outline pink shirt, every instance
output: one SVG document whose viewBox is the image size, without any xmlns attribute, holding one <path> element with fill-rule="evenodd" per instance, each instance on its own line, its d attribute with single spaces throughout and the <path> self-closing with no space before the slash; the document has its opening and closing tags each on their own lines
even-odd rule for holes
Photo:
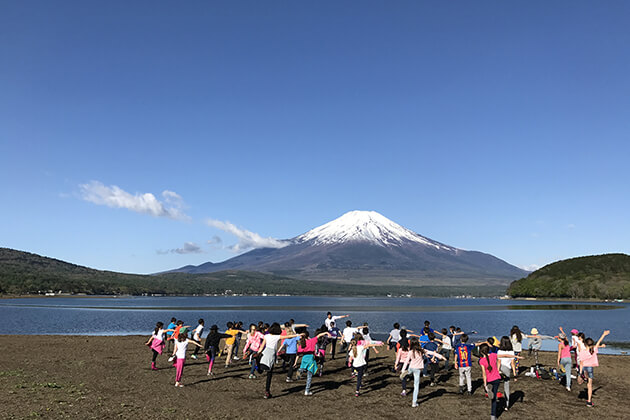
<svg viewBox="0 0 630 420">
<path fill-rule="evenodd" d="M 560 351 L 560 358 L 570 358 L 571 356 L 570 352 L 571 350 L 570 346 L 568 345 L 564 345 L 564 346 Z M 562 345 L 562 344 L 563 343 L 559 344 Z"/>
<path fill-rule="evenodd" d="M 253 351 L 256 352 L 259 348 L 264 338 L 263 334 L 258 331 L 256 331 L 253 335 L 249 335 L 245 346 L 243 351 L 246 352 L 248 348 Z"/>
<path fill-rule="evenodd" d="M 409 352 L 407 351 L 405 351 L 401 348 L 400 348 L 397 353 L 395 364 L 396 366 L 400 363 L 404 363 L 406 360 Z"/>
<path fill-rule="evenodd" d="M 424 360 L 423 355 L 419 352 L 410 351 L 406 353 L 404 360 L 403 370 L 407 370 L 407 365 L 409 369 L 424 369 Z"/>
<path fill-rule="evenodd" d="M 298 340 L 298 352 L 303 353 L 315 353 L 315 348 L 318 340 L 317 336 L 312 338 L 306 339 L 305 345 L 306 346 L 302 347 L 300 345 Z"/>
<path fill-rule="evenodd" d="M 496 380 L 500 380 L 501 378 L 499 370 L 497 366 L 497 353 L 491 353 L 488 357 L 492 368 L 491 372 L 488 368 L 488 363 L 486 357 L 482 357 L 479 361 L 479 363 L 483 368 L 485 370 L 487 382 L 492 382 Z"/>
<path fill-rule="evenodd" d="M 598 363 L 598 350 L 599 349 L 595 348 L 592 355 L 588 349 L 587 347 L 586 349 L 580 352 L 580 360 L 582 364 L 583 367 L 595 367 L 599 366 Z"/>
</svg>

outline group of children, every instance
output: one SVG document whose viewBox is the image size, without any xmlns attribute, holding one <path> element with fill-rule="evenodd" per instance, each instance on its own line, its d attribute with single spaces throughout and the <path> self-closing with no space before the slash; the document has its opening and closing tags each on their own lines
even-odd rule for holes
<svg viewBox="0 0 630 420">
<path fill-rule="evenodd" d="M 194 347 L 191 357 L 196 360 L 199 350 L 203 347 L 208 365 L 208 375 L 212 375 L 215 359 L 225 353 L 225 368 L 237 360 L 242 336 L 246 337 L 241 357 L 250 364 L 249 379 L 255 379 L 257 374 L 266 373 L 264 398 L 271 398 L 271 386 L 274 369 L 282 361 L 281 369 L 286 372 L 286 382 L 293 382 L 297 370 L 297 379 L 306 374 L 305 396 L 310 396 L 313 376 L 322 375 L 328 347 L 333 360 L 336 354 L 337 341 L 341 341 L 341 352 L 345 353 L 346 363 L 356 381 L 355 397 L 360 395 L 363 379 L 367 372 L 370 350 L 386 345 L 397 353 L 393 369 L 400 374 L 403 396 L 407 395 L 407 380 L 412 375 L 414 383 L 412 407 L 417 407 L 420 376 L 429 376 L 431 386 L 436 385 L 436 376 L 440 371 L 459 370 L 459 394 L 472 395 L 471 371 L 474 365 L 473 356 L 477 357 L 486 394 L 491 401 L 491 419 L 496 418 L 498 387 L 503 382 L 506 401 L 505 410 L 509 410 L 510 380 L 518 377 L 523 338 L 528 338 L 530 351 L 535 353 L 538 367 L 537 353 L 544 339 L 558 339 L 558 367 L 564 370 L 566 389 L 571 390 L 572 353 L 575 357 L 578 377 L 588 382 L 588 406 L 592 406 L 593 367 L 598 365 L 597 352 L 609 331 L 605 331 L 597 342 L 572 329 L 571 342 L 561 328 L 559 336 L 543 336 L 534 328 L 526 335 L 515 325 L 508 336 L 490 337 L 486 341 L 470 342 L 470 337 L 475 331 L 467 333 L 454 326 L 440 330 L 432 329 L 428 320 L 418 334 L 395 323 L 386 342 L 371 339 L 367 322 L 355 327 L 349 319 L 342 332 L 337 326 L 337 321 L 349 315 L 333 316 L 329 311 L 323 325 L 311 337 L 306 324 L 296 324 L 293 319 L 283 324 L 251 324 L 247 330 L 243 329 L 242 322 L 228 322 L 226 332 L 219 332 L 218 325 L 212 325 L 203 345 L 204 320 L 200 318 L 195 329 L 175 319 L 165 328 L 162 322 L 158 322 L 151 337 L 147 342 L 153 353 L 151 369 L 156 370 L 157 356 L 167 350 L 176 369 L 175 387 L 182 387 L 182 375 L 188 347 Z M 219 348 L 223 339 L 225 347 Z M 454 355 L 454 364 L 449 362 Z"/>
</svg>

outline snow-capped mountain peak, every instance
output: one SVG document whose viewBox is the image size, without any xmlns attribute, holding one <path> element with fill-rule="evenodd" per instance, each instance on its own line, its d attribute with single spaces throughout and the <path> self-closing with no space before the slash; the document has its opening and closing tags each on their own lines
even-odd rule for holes
<svg viewBox="0 0 630 420">
<path fill-rule="evenodd" d="M 336 219 L 295 238 L 296 243 L 308 242 L 314 245 L 326 245 L 353 242 L 364 242 L 384 246 L 393 246 L 411 242 L 419 243 L 434 248 L 447 251 L 456 251 L 456 249 L 424 237 L 394 222 L 375 211 L 351 211 Z"/>
</svg>

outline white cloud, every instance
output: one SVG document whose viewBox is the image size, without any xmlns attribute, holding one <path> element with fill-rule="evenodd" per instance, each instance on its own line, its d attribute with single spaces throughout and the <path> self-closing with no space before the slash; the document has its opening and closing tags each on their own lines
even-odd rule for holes
<svg viewBox="0 0 630 420">
<path fill-rule="evenodd" d="M 134 195 L 129 193 L 114 185 L 107 186 L 98 181 L 92 181 L 88 183 L 79 185 L 82 199 L 89 202 L 114 208 L 124 208 L 138 213 L 147 214 L 157 217 L 164 217 L 177 220 L 186 220 L 190 218 L 181 210 L 184 205 L 182 198 L 177 193 L 166 190 L 162 193 L 163 201 L 158 200 L 152 193 L 137 193 Z"/>
<path fill-rule="evenodd" d="M 235 252 L 241 252 L 257 248 L 281 248 L 287 246 L 288 242 L 269 237 L 265 238 L 256 233 L 238 227 L 227 221 L 222 221 L 211 219 L 207 219 L 205 223 L 209 226 L 214 227 L 234 235 L 239 239 L 238 243 L 228 248 Z"/>
<path fill-rule="evenodd" d="M 158 250 L 157 253 L 162 255 L 170 253 L 181 254 L 198 254 L 204 252 L 201 247 L 193 242 L 185 242 L 183 248 L 177 248 L 164 251 L 165 250 Z"/>
</svg>

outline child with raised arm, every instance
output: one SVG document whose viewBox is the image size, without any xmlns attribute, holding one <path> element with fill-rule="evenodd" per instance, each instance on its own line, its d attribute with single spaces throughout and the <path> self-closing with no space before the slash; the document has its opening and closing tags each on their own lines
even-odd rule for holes
<svg viewBox="0 0 630 420">
<path fill-rule="evenodd" d="M 307 375 L 306 384 L 304 395 L 309 396 L 314 394 L 310 391 L 313 375 L 317 373 L 318 367 L 315 356 L 316 348 L 318 340 L 323 337 L 329 335 L 328 331 L 319 332 L 315 337 L 309 338 L 309 334 L 306 330 L 298 342 L 298 352 L 302 357 L 300 368 L 300 372 L 306 371 Z"/>
<path fill-rule="evenodd" d="M 370 344 L 366 344 L 361 334 L 360 333 L 356 333 L 351 341 L 349 352 L 351 356 L 352 366 L 357 372 L 357 382 L 355 394 L 357 398 L 360 394 L 360 390 L 365 369 L 367 362 L 365 358 L 367 350 L 371 347 L 383 346 L 382 342 Z"/>
<path fill-rule="evenodd" d="M 149 339 L 145 344 L 151 348 L 153 354 L 151 366 L 151 370 L 158 370 L 156 366 L 157 356 L 163 352 L 165 344 L 164 339 L 164 334 L 173 330 L 163 330 L 163 322 L 157 322 L 156 327 L 152 335 Z"/>
<path fill-rule="evenodd" d="M 598 367 L 598 349 L 605 346 L 602 342 L 605 337 L 610 334 L 610 330 L 605 330 L 600 337 L 599 339 L 595 344 L 593 339 L 589 337 L 584 341 L 585 348 L 580 353 L 580 372 L 588 377 L 587 390 L 588 395 L 587 406 L 592 407 L 594 406 L 592 400 L 594 371 L 594 367 Z"/>
<path fill-rule="evenodd" d="M 270 390 L 271 382 L 273 374 L 273 368 L 275 363 L 280 340 L 283 339 L 289 339 L 297 336 L 299 334 L 288 334 L 281 336 L 282 330 L 278 323 L 273 323 L 268 330 L 268 334 L 266 334 L 259 348 L 258 356 L 260 356 L 259 373 L 266 371 L 267 372 L 265 393 L 264 398 L 267 399 L 272 397 Z"/>
<path fill-rule="evenodd" d="M 254 373 L 257 369 L 257 361 L 256 357 L 250 357 L 259 351 L 258 350 L 264 338 L 264 336 L 257 328 L 255 324 L 250 324 L 249 331 L 247 334 L 247 340 L 245 345 L 243 349 L 243 360 L 246 360 L 249 356 L 251 359 L 251 366 L 250 370 L 249 379 L 255 379 L 256 377 Z"/>
<path fill-rule="evenodd" d="M 218 325 L 212 325 L 209 332 L 204 345 L 204 349 L 206 353 L 206 358 L 209 364 L 207 375 L 209 376 L 213 374 L 212 370 L 215 359 L 219 350 L 220 342 L 221 339 L 227 339 L 233 336 L 226 334 L 218 332 Z"/>
<path fill-rule="evenodd" d="M 201 347 L 201 345 L 193 340 L 187 338 L 188 334 L 186 329 L 182 328 L 179 332 L 178 337 L 175 343 L 175 347 L 172 355 L 176 358 L 175 364 L 176 368 L 176 374 L 175 387 L 183 387 L 181 380 L 185 363 L 186 351 L 189 344 L 192 344 L 196 346 Z"/>
<path fill-rule="evenodd" d="M 402 368 L 403 372 L 409 369 L 409 372 L 413 374 L 414 378 L 414 388 L 412 402 L 412 407 L 417 407 L 417 401 L 420 382 L 420 374 L 424 366 L 424 358 L 433 359 L 437 358 L 442 359 L 446 359 L 438 353 L 428 350 L 423 349 L 420 344 L 418 338 L 411 338 L 409 350 L 407 353 L 405 361 Z"/>
<path fill-rule="evenodd" d="M 557 362 L 558 368 L 562 367 L 565 371 L 565 384 L 567 391 L 571 391 L 571 369 L 572 365 L 571 352 L 571 348 L 569 342 L 565 333 L 562 331 L 559 335 L 558 351 L 557 358 Z"/>
</svg>

